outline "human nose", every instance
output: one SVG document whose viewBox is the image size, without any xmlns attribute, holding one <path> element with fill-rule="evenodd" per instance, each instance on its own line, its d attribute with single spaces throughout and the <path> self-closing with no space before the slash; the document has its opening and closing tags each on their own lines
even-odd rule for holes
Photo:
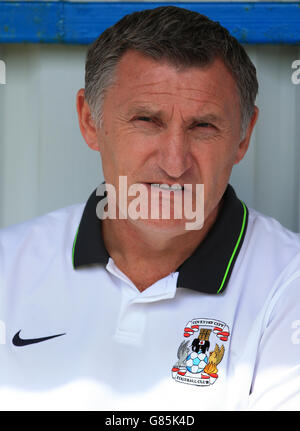
<svg viewBox="0 0 300 431">
<path fill-rule="evenodd" d="M 185 134 L 184 130 L 178 129 L 166 130 L 161 137 L 159 144 L 159 152 L 158 163 L 161 169 L 170 177 L 179 178 L 191 167 L 192 163 L 188 139 Z"/>
</svg>

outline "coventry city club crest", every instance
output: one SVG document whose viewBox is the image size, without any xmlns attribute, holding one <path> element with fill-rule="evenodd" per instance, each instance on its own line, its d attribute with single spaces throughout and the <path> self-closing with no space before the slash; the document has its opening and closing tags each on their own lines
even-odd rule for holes
<svg viewBox="0 0 300 431">
<path fill-rule="evenodd" d="M 200 386 L 206 386 L 211 385 L 218 379 L 218 367 L 222 360 L 225 352 L 225 346 L 230 334 L 228 325 L 218 320 L 203 318 L 198 318 L 188 322 L 184 329 L 184 336 L 185 338 L 179 346 L 177 354 L 178 360 L 172 369 L 172 377 L 178 382 Z"/>
</svg>

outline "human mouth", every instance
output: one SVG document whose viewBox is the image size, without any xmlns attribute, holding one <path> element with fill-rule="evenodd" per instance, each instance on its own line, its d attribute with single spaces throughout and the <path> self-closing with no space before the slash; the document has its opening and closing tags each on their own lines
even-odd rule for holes
<svg viewBox="0 0 300 431">
<path fill-rule="evenodd" d="M 158 189 L 169 191 L 181 191 L 185 188 L 179 184 L 167 185 L 169 184 L 161 183 L 163 184 L 157 183 L 148 183 L 151 187 L 160 188 Z"/>
</svg>

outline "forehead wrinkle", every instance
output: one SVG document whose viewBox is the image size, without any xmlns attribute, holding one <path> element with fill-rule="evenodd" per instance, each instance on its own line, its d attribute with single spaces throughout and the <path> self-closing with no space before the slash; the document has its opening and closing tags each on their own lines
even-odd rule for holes
<svg viewBox="0 0 300 431">
<path fill-rule="evenodd" d="M 176 103 L 165 102 L 163 103 L 154 101 L 144 100 L 137 100 L 132 102 L 129 108 L 128 113 L 139 111 L 143 111 L 151 113 L 163 113 L 163 108 L 165 105 L 168 107 L 172 106 L 172 115 L 177 105 L 178 105 L 178 109 L 181 111 L 180 105 L 179 105 Z M 208 112 L 210 113 L 205 113 L 206 110 L 208 110 L 210 105 L 214 105 L 218 108 L 221 108 L 219 104 L 210 100 L 201 101 L 201 102 L 197 99 L 189 99 L 197 102 L 200 106 L 195 110 L 196 112 L 195 116 L 206 116 L 208 115 L 217 117 L 220 112 L 216 113 Z M 119 104 L 119 106 L 127 105 L 128 101 L 127 99 L 124 103 Z"/>
<path fill-rule="evenodd" d="M 148 94 L 148 93 L 156 95 L 162 94 L 163 95 L 165 94 L 170 95 L 175 94 L 173 95 L 178 95 L 178 92 L 189 92 L 205 94 L 211 96 L 216 96 L 218 92 L 214 89 L 208 90 L 197 88 L 187 88 L 180 86 L 174 88 L 175 92 L 169 91 L 158 91 L 160 90 L 152 91 L 146 91 L 141 93 L 144 94 Z M 155 85 L 151 84 L 146 84 L 144 83 L 140 85 L 134 85 L 133 88 L 147 87 L 151 87 L 151 88 Z"/>
<path fill-rule="evenodd" d="M 178 92 L 192 92 L 197 93 L 206 94 L 211 97 L 212 96 L 216 96 L 217 92 L 213 85 L 211 89 L 207 90 L 206 90 L 202 88 L 198 88 L 188 87 L 188 88 L 178 85 L 180 86 L 175 86 L 175 94 L 174 92 L 166 91 L 160 91 L 158 90 L 154 91 L 150 91 L 150 94 L 157 95 L 178 95 Z M 138 89 L 142 87 L 149 87 L 153 88 L 155 86 L 159 86 L 160 84 L 164 84 L 163 85 L 167 82 L 169 86 L 169 82 L 165 80 L 161 80 L 163 81 L 146 83 L 144 82 L 140 84 L 134 82 L 132 86 L 129 86 L 133 89 Z M 148 91 L 146 91 L 141 94 L 148 94 Z"/>
<path fill-rule="evenodd" d="M 145 86 L 150 86 L 152 87 L 160 84 L 165 82 L 166 81 L 161 81 L 157 82 L 156 81 L 147 83 L 144 82 L 140 84 L 134 83 L 133 87 L 139 88 Z"/>
<path fill-rule="evenodd" d="M 199 99 L 193 95 L 189 95 L 179 94 L 177 91 L 176 93 L 168 91 L 145 91 L 141 93 L 141 97 L 164 96 L 173 97 L 178 99 L 179 98 L 190 101 L 203 104 L 204 103 L 210 103 L 215 104 L 219 107 L 218 100 L 217 101 L 211 100 L 211 98 L 216 98 L 217 96 L 216 92 L 212 92 L 198 89 L 199 90 L 189 89 L 185 89 L 178 87 L 175 89 L 178 91 L 191 91 L 201 93 L 201 96 L 205 95 L 210 99 L 202 101 L 204 100 Z M 151 99 L 148 103 L 152 103 Z"/>
<path fill-rule="evenodd" d="M 150 87 L 158 86 L 162 84 L 163 85 L 167 83 L 169 86 L 170 81 L 165 79 L 164 80 L 154 81 L 148 82 L 148 83 L 144 81 L 141 83 L 134 81 L 132 87 L 139 88 L 144 86 L 147 87 L 152 86 Z M 210 94 L 210 92 L 208 91 L 203 90 L 205 89 L 194 87 L 185 87 L 181 85 L 177 85 L 175 84 L 174 86 L 177 91 L 179 90 L 186 91 L 206 92 Z M 210 85 L 210 87 L 214 88 L 214 85 Z M 202 79 L 198 80 L 201 81 L 201 80 Z"/>
</svg>

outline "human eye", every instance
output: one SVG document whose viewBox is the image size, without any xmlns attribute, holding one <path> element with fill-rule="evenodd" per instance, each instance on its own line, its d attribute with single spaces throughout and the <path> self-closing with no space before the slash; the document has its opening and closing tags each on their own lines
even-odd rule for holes
<svg viewBox="0 0 300 431">
<path fill-rule="evenodd" d="M 195 121 L 190 127 L 190 133 L 197 139 L 207 138 L 216 137 L 220 132 L 220 128 L 215 125 L 214 123 L 205 121 Z"/>
<path fill-rule="evenodd" d="M 150 122 L 153 120 L 149 117 L 145 116 L 138 116 L 136 119 L 137 121 Z"/>
<path fill-rule="evenodd" d="M 141 127 L 145 129 L 156 129 L 156 128 L 161 126 L 161 122 L 158 118 L 154 116 L 142 115 L 138 115 L 133 118 L 133 124 L 137 127 Z"/>
<path fill-rule="evenodd" d="M 203 122 L 199 122 L 201 123 L 197 123 L 194 127 L 199 128 L 207 128 L 214 127 L 211 123 Z"/>
</svg>

